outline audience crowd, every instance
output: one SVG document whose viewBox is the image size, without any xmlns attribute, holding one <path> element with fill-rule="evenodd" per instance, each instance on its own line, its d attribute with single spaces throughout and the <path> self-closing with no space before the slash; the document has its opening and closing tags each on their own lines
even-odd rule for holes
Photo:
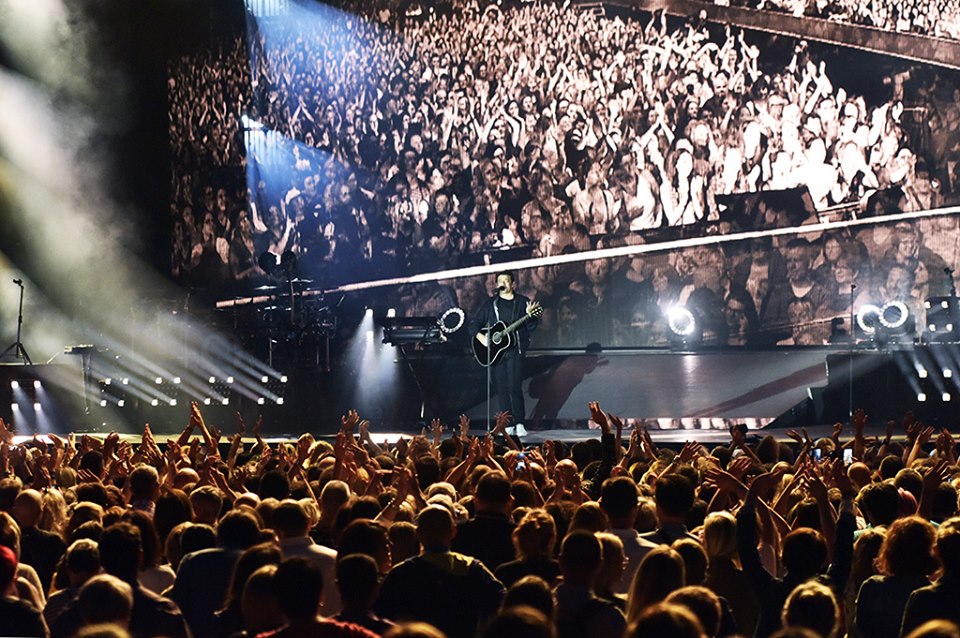
<svg viewBox="0 0 960 638">
<path fill-rule="evenodd" d="M 926 210 L 954 200 L 960 116 L 950 79 L 897 74 L 878 95 L 858 96 L 835 84 L 819 53 L 801 41 L 786 57 L 764 36 L 641 12 L 613 16 L 554 3 L 483 8 L 469 1 L 443 11 L 400 12 L 379 4 L 358 13 L 307 14 L 258 20 L 248 39 L 177 60 L 170 68 L 171 137 L 174 153 L 172 270 L 179 279 L 230 293 L 239 287 L 268 281 L 256 260 L 263 251 L 300 253 L 299 275 L 328 284 L 527 257 L 543 257 L 686 236 L 802 224 L 826 206 L 850 204 L 843 214 Z M 805 257 L 818 273 L 783 299 L 769 298 L 786 277 L 787 241 L 662 253 L 655 258 L 542 267 L 521 272 L 522 286 L 548 308 L 543 342 L 571 343 L 565 334 L 593 335 L 614 346 L 663 342 L 666 306 L 698 289 L 707 331 L 717 342 L 742 341 L 763 328 L 762 341 L 822 341 L 823 332 L 849 288 L 850 272 L 837 270 L 816 236 Z M 862 238 L 862 232 L 823 239 L 823 246 L 841 244 L 865 292 L 889 285 L 887 245 Z M 790 189 L 807 190 L 800 208 L 760 200 L 749 212 L 718 206 L 714 195 Z M 914 297 L 945 292 L 942 278 L 926 276 L 940 265 L 911 260 L 908 287 Z M 448 296 L 465 308 L 487 294 L 484 280 L 452 281 Z M 950 253 L 945 265 L 956 266 L 955 248 L 914 228 L 918 251 Z M 736 336 L 720 321 L 726 307 L 735 307 Z M 796 334 L 809 316 L 815 319 L 816 336 Z M 707 263 L 703 280 L 691 271 Z"/>
<path fill-rule="evenodd" d="M 955 0 L 940 0 L 933 2 L 914 0 L 906 2 L 894 2 L 890 0 L 871 0 L 867 2 L 857 2 L 853 0 L 816 0 L 811 2 L 803 0 L 760 0 L 756 2 L 745 2 L 741 0 L 716 0 L 716 4 L 742 6 L 788 12 L 798 17 L 807 16 L 822 18 L 838 22 L 874 27 L 888 31 L 954 39 L 960 38 L 960 4 Z"/>
<path fill-rule="evenodd" d="M 749 441 L 745 428 L 732 427 L 730 443 L 709 449 L 690 440 L 679 451 L 659 448 L 644 429 L 625 432 L 623 420 L 590 403 L 590 416 L 602 436 L 569 445 L 555 440 L 530 448 L 505 433 L 511 415 L 499 413 L 494 431 L 475 436 L 465 416 L 448 436 L 439 420 L 414 437 L 381 444 L 355 410 L 344 416 L 333 444 L 303 433 L 295 442 L 268 444 L 254 425 L 252 449 L 243 440 L 244 426 L 221 447 L 222 431 L 206 423 L 195 403 L 187 427 L 161 447 L 147 425 L 138 444 L 112 433 L 103 438 L 47 435 L 18 441 L 0 420 L 0 630 L 4 635 L 65 637 L 306 636 L 461 638 L 838 637 L 960 637 L 960 528 L 956 442 L 950 432 L 925 426 L 907 415 L 900 434 L 891 420 L 882 439 L 865 436 L 866 414 L 856 411 L 849 432 L 838 422 L 830 437 L 812 441 L 805 431 L 787 431 L 793 445 L 769 437 Z"/>
</svg>

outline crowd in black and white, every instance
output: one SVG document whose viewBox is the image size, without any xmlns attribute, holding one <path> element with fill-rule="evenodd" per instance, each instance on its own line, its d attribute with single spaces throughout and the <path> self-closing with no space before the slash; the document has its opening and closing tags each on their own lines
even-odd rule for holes
<svg viewBox="0 0 960 638">
<path fill-rule="evenodd" d="M 723 194 L 804 188 L 809 191 L 807 219 L 792 220 L 775 210 L 754 220 L 763 228 L 812 221 L 825 206 L 850 204 L 850 211 L 886 212 L 927 210 L 953 201 L 960 144 L 960 115 L 950 77 L 895 75 L 876 96 L 855 95 L 836 83 L 816 48 L 797 41 L 791 53 L 775 52 L 768 37 L 656 13 L 607 13 L 552 3 L 488 6 L 460 2 L 450 10 L 401 11 L 377 5 L 360 12 L 262 19 L 250 36 L 203 55 L 183 57 L 171 66 L 171 116 L 175 154 L 173 273 L 180 279 L 232 294 L 238 285 L 267 280 L 255 259 L 263 251 L 298 251 L 302 276 L 329 284 L 656 241 L 666 232 L 724 233 L 731 222 L 714 198 Z M 573 317 L 586 317 L 608 302 L 599 295 L 622 275 L 665 298 L 698 286 L 685 264 L 691 256 L 677 251 L 646 260 L 536 268 L 520 272 L 521 288 Z M 742 268 L 742 256 L 761 248 L 742 244 L 716 249 L 724 278 L 753 293 L 752 312 L 768 343 L 797 337 L 783 332 L 786 305 L 770 316 L 766 292 L 776 280 Z M 610 344 L 662 343 L 663 335 L 663 304 L 634 298 L 615 314 L 624 325 L 586 329 Z M 870 252 L 855 254 L 862 274 L 885 271 L 885 246 L 850 235 L 845 238 Z M 485 297 L 483 280 L 452 281 L 455 296 L 470 299 Z M 828 326 L 831 313 L 819 300 L 795 311 Z M 732 287 L 713 285 L 717 303 L 707 314 L 717 319 Z M 561 343 L 562 322 L 547 317 L 544 333 Z M 786 242 L 767 249 L 769 262 L 786 262 Z M 827 289 L 848 275 L 821 271 Z M 926 243 L 926 251 L 950 252 L 952 248 Z M 713 320 L 721 344 L 725 329 Z M 234 173 L 206 169 L 233 166 Z"/>
</svg>

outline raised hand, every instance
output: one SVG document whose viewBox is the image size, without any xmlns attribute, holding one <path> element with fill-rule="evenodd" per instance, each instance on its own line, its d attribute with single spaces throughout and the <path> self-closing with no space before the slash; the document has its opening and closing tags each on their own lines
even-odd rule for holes
<svg viewBox="0 0 960 638">
<path fill-rule="evenodd" d="M 921 426 L 922 428 L 918 433 L 916 439 L 917 444 L 921 446 L 926 445 L 930 440 L 934 434 L 936 430 L 932 427 L 928 426 L 925 427 Z"/>
<path fill-rule="evenodd" d="M 503 411 L 495 414 L 495 426 L 492 433 L 505 435 L 507 426 L 512 418 L 511 412 Z"/>
<path fill-rule="evenodd" d="M 461 414 L 459 418 L 460 438 L 465 440 L 468 437 L 470 428 L 470 419 L 465 414 Z"/>
<path fill-rule="evenodd" d="M 931 467 L 923 477 L 923 490 L 932 494 L 941 484 L 949 479 L 952 473 L 949 465 L 946 460 L 941 460 Z"/>
<path fill-rule="evenodd" d="M 785 469 L 778 469 L 773 471 L 764 473 L 756 476 L 750 485 L 749 492 L 757 497 L 767 493 L 775 486 L 785 472 Z"/>
<path fill-rule="evenodd" d="M 351 437 L 354 435 L 354 431 L 360 420 L 357 411 L 354 409 L 350 409 L 347 414 L 341 417 L 341 431 Z"/>
<path fill-rule="evenodd" d="M 730 474 L 738 480 L 742 481 L 747 472 L 753 465 L 752 460 L 744 456 L 740 456 L 730 461 L 728 465 L 727 470 Z"/>
<path fill-rule="evenodd" d="M 869 416 L 862 408 L 857 408 L 852 415 L 852 425 L 856 434 L 862 435 Z"/>
<path fill-rule="evenodd" d="M 605 414 L 600 407 L 599 402 L 593 401 L 588 403 L 591 419 L 600 426 L 602 433 L 606 434 L 610 433 L 610 426 Z"/>
<path fill-rule="evenodd" d="M 836 459 L 831 466 L 834 486 L 838 488 L 843 496 L 847 498 L 851 498 L 857 494 L 857 490 L 848 476 L 846 467 L 841 459 Z"/>
<path fill-rule="evenodd" d="M 832 433 L 831 438 L 834 442 L 837 447 L 839 447 L 839 442 L 843 429 L 843 423 L 838 421 L 834 424 Z"/>
<path fill-rule="evenodd" d="M 431 430 L 433 437 L 434 445 L 439 444 L 442 434 L 445 427 L 439 418 L 434 418 L 431 422 Z"/>
</svg>

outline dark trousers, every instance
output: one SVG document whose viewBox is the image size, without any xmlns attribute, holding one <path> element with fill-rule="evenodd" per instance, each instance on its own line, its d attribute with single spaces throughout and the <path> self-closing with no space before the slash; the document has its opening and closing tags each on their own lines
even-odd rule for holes
<svg viewBox="0 0 960 638">
<path fill-rule="evenodd" d="M 524 422 L 525 416 L 524 398 L 522 390 L 523 370 L 523 356 L 515 346 L 503 353 L 501 360 L 491 368 L 491 377 L 494 393 L 498 396 L 500 411 L 509 411 L 513 418 L 512 423 Z"/>
</svg>

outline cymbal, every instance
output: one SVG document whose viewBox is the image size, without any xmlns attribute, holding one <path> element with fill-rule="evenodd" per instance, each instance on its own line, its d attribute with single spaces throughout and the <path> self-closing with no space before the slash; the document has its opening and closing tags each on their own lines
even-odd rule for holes
<svg viewBox="0 0 960 638">
<path fill-rule="evenodd" d="M 310 284 L 314 283 L 314 281 L 310 279 L 302 278 L 296 278 L 291 280 L 291 283 L 298 284 Z"/>
<path fill-rule="evenodd" d="M 273 291 L 277 290 L 277 286 L 272 284 L 266 284 L 254 288 L 253 290 L 257 292 L 262 292 Z"/>
</svg>

